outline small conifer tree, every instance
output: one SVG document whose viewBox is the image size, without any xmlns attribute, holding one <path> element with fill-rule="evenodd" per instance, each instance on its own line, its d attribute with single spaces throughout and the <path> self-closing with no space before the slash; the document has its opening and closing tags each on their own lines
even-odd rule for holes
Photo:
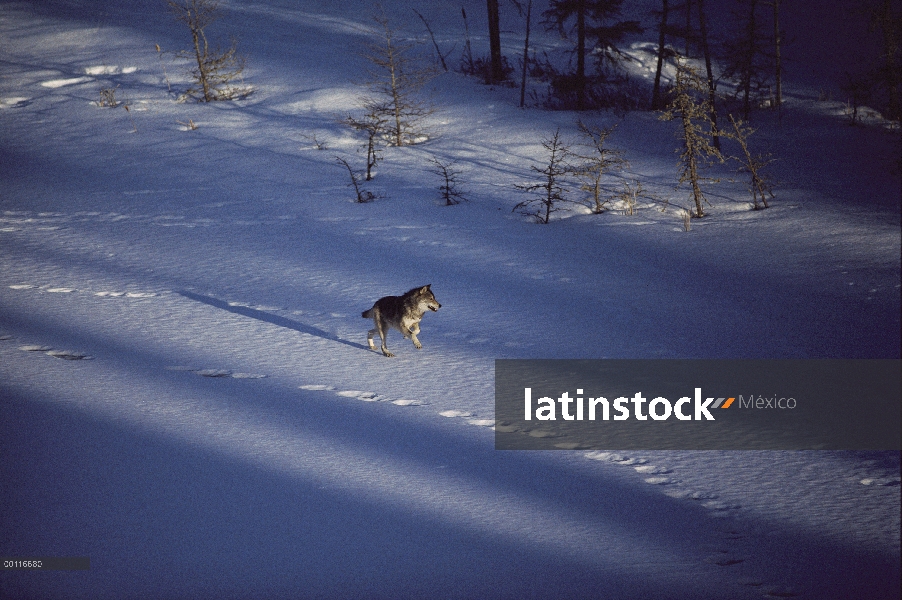
<svg viewBox="0 0 902 600">
<path fill-rule="evenodd" d="M 382 158 L 380 141 L 380 137 L 384 129 L 386 122 L 381 111 L 371 110 L 359 119 L 349 115 L 344 122 L 354 129 L 363 132 L 366 136 L 366 140 L 365 145 L 367 154 L 365 180 L 370 181 L 373 177 L 373 170 Z"/>
<path fill-rule="evenodd" d="M 187 90 L 186 95 L 195 97 L 199 100 L 205 102 L 236 99 L 246 96 L 253 90 L 248 86 L 234 84 L 240 78 L 245 66 L 245 58 L 237 54 L 237 43 L 233 40 L 230 48 L 224 51 L 211 49 L 207 39 L 205 31 L 208 26 L 220 18 L 221 12 L 219 0 L 166 0 L 176 19 L 184 23 L 188 28 L 192 37 L 192 51 L 181 53 L 182 58 L 194 59 L 196 65 L 190 72 L 194 85 Z"/>
<path fill-rule="evenodd" d="M 532 170 L 542 175 L 543 179 L 542 183 L 519 185 L 514 187 L 526 192 L 533 192 L 540 191 L 540 195 L 534 196 L 515 205 L 513 211 L 520 210 L 522 214 L 533 217 L 538 223 L 549 224 L 551 213 L 559 210 L 556 205 L 567 200 L 563 194 L 568 191 L 563 185 L 563 179 L 570 171 L 565 161 L 570 149 L 561 138 L 559 128 L 550 139 L 543 140 L 542 145 L 548 152 L 548 160 L 544 167 L 531 166 Z"/>
<path fill-rule="evenodd" d="M 729 118 L 734 130 L 731 136 L 739 145 L 743 153 L 743 157 L 731 157 L 741 164 L 739 171 L 750 175 L 749 189 L 753 197 L 753 206 L 755 210 L 769 207 L 768 198 L 775 198 L 772 188 L 766 177 L 762 174 L 762 170 L 773 160 L 767 155 L 758 154 L 753 155 L 748 147 L 748 138 L 755 130 L 744 126 L 743 121 L 736 121 L 731 114 Z"/>
<path fill-rule="evenodd" d="M 684 60 L 678 60 L 676 80 L 669 105 L 660 118 L 664 120 L 680 119 L 681 125 L 678 131 L 678 136 L 682 142 L 682 150 L 680 156 L 680 172 L 679 183 L 689 183 L 695 208 L 694 217 L 699 218 L 704 216 L 703 204 L 707 202 L 700 185 L 703 181 L 717 181 L 702 176 L 701 169 L 713 160 L 723 163 L 723 157 L 712 141 L 712 130 L 711 113 L 707 97 L 708 87 L 698 72 Z"/>
<path fill-rule="evenodd" d="M 606 141 L 617 125 L 606 128 L 586 125 L 581 119 L 577 123 L 583 143 L 579 145 L 582 150 L 578 151 L 570 151 L 569 159 L 571 172 L 581 184 L 580 190 L 589 192 L 589 207 L 595 214 L 603 213 L 610 198 L 607 196 L 604 184 L 605 177 L 613 171 L 621 171 L 628 166 L 628 162 L 622 158 L 622 152 L 606 147 Z"/>
<path fill-rule="evenodd" d="M 378 198 L 378 196 L 372 192 L 361 187 L 359 183 L 360 175 L 356 173 L 347 160 L 339 156 L 335 156 L 336 162 L 345 167 L 349 174 L 351 182 L 348 185 L 354 189 L 357 203 L 368 203 Z"/>
<path fill-rule="evenodd" d="M 429 103 L 419 96 L 421 89 L 435 74 L 434 69 L 419 67 L 416 60 L 410 56 L 410 51 L 415 45 L 399 41 L 396 29 L 392 28 L 386 16 L 382 13 L 374 18 L 379 27 L 379 41 L 367 44 L 365 58 L 371 62 L 374 68 L 369 71 L 370 80 L 368 85 L 370 92 L 362 101 L 365 111 L 379 116 L 384 122 L 384 132 L 392 145 L 401 146 L 414 144 L 427 136 L 422 122 L 434 111 Z"/>
<path fill-rule="evenodd" d="M 441 182 L 439 186 L 439 190 L 441 197 L 444 201 L 446 206 L 451 206 L 467 200 L 460 188 L 459 183 L 459 173 L 453 163 L 444 163 L 433 157 L 430 162 L 434 167 L 429 171 L 439 176 Z"/>
</svg>

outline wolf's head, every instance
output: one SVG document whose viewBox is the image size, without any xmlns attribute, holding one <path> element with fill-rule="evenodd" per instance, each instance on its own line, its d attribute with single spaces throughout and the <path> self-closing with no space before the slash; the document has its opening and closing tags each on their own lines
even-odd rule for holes
<svg viewBox="0 0 902 600">
<path fill-rule="evenodd" d="M 423 308 L 426 308 L 432 311 L 436 311 L 441 308 L 441 304 L 436 299 L 430 288 L 431 288 L 431 284 L 412 290 L 418 305 Z"/>
</svg>

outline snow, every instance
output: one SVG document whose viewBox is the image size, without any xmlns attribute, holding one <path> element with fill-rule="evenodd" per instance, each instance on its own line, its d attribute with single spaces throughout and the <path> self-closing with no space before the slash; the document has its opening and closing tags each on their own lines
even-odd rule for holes
<svg viewBox="0 0 902 600">
<path fill-rule="evenodd" d="M 214 35 L 236 33 L 249 58 L 245 81 L 256 90 L 246 100 L 206 105 L 177 100 L 186 83 L 185 64 L 172 56 L 188 41 L 161 2 L 53 1 L 0 3 L 0 406 L 1 504 L 0 553 L 4 556 L 90 556 L 90 572 L 0 572 L 0 598 L 494 597 L 715 598 L 898 598 L 900 543 L 899 452 L 504 452 L 493 450 L 493 360 L 501 358 L 900 358 L 899 178 L 890 171 L 897 138 L 877 127 L 848 127 L 835 104 L 812 98 L 807 71 L 795 89 L 789 76 L 784 113 L 756 112 L 752 142 L 773 153 L 777 197 L 766 211 L 752 211 L 745 183 L 729 166 L 716 167 L 709 216 L 683 228 L 688 191 L 677 189 L 674 126 L 646 113 L 589 115 L 598 125 L 620 124 L 610 139 L 657 202 L 642 201 L 636 215 L 563 210 L 546 227 L 512 212 L 542 155 L 541 140 L 557 129 L 576 139 L 575 114 L 516 108 L 518 90 L 488 88 L 453 72 L 433 82 L 432 137 L 415 147 L 389 148 L 369 189 L 384 197 L 357 205 L 335 154 L 360 164 L 360 139 L 338 122 L 357 106 L 365 60 L 355 53 L 371 31 L 368 3 L 231 2 Z M 390 360 L 367 348 L 365 311 L 377 298 L 429 283 L 443 307 L 421 322 L 421 351 L 392 331 Z M 443 207 L 429 160 L 455 161 L 468 202 Z M 458 4 L 422 9 L 446 49 L 463 38 Z M 423 34 L 409 2 L 383 2 L 412 36 Z M 485 46 L 482 3 L 466 1 L 475 51 Z M 96 106 L 102 88 L 113 88 L 129 110 Z M 505 49 L 518 52 L 517 22 L 506 12 Z M 561 40 L 533 28 L 536 44 L 553 49 Z"/>
</svg>

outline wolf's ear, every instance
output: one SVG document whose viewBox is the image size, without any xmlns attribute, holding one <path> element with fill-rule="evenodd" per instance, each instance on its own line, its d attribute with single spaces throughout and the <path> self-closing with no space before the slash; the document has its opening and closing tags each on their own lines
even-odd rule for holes
<svg viewBox="0 0 902 600">
<path fill-rule="evenodd" d="M 430 291 L 431 284 L 428 284 L 422 288 L 421 289 L 422 292 Z"/>
</svg>

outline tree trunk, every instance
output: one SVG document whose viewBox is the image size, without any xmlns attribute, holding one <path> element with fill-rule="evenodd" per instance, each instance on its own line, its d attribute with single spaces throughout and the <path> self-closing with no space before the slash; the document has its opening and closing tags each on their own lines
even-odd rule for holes
<svg viewBox="0 0 902 600">
<path fill-rule="evenodd" d="M 202 87 L 204 102 L 210 102 L 213 100 L 207 76 L 206 56 L 207 52 L 207 46 L 205 37 L 203 37 L 203 31 L 196 24 L 192 24 L 191 29 L 198 67 L 198 77 Z M 201 39 L 203 38 L 203 49 L 201 49 Z"/>
<path fill-rule="evenodd" d="M 397 66 L 395 58 L 396 57 L 392 43 L 391 36 L 387 41 L 387 65 L 390 75 L 390 89 L 392 101 L 392 114 L 395 124 L 395 145 L 400 148 L 403 144 L 402 105 L 403 100 L 397 74 Z"/>
<path fill-rule="evenodd" d="M 896 60 L 900 41 L 898 37 L 899 25 L 894 20 L 890 0 L 884 0 L 880 13 L 879 19 L 882 30 L 885 61 L 885 76 L 888 89 L 888 111 L 890 119 L 899 120 L 902 115 L 902 106 L 900 106 L 900 83 L 899 66 Z"/>
<path fill-rule="evenodd" d="M 717 116 L 715 103 L 716 97 L 715 84 L 712 67 L 711 56 L 708 41 L 706 25 L 706 17 L 704 7 L 704 0 L 698 0 L 700 34 L 702 49 L 706 66 L 707 82 L 709 97 L 709 105 L 711 125 L 711 133 L 714 146 L 719 152 L 720 148 L 720 140 L 717 123 Z"/>
<path fill-rule="evenodd" d="M 660 85 L 662 71 L 665 42 L 668 13 L 668 0 L 663 0 L 661 21 L 659 28 L 659 37 L 657 63 L 652 96 L 651 105 L 651 110 L 658 110 L 662 108 Z"/>
<path fill-rule="evenodd" d="M 775 107 L 779 108 L 782 103 L 782 77 L 781 54 L 781 33 L 779 25 L 779 12 L 780 0 L 773 0 L 774 15 L 773 18 L 774 22 L 775 64 L 775 98 L 774 96 Z"/>
<path fill-rule="evenodd" d="M 685 10 L 686 12 L 685 39 L 685 55 L 688 59 L 690 55 L 691 26 L 691 14 L 692 0 L 686 0 Z"/>
<path fill-rule="evenodd" d="M 491 83 L 500 83 L 503 79 L 503 72 L 501 52 L 500 36 L 499 5 L 498 0 L 487 0 L 489 36 L 490 40 Z"/>
<path fill-rule="evenodd" d="M 755 15 L 757 0 L 751 0 L 746 34 L 747 38 L 746 56 L 743 57 L 744 64 L 743 64 L 741 85 L 743 89 L 743 120 L 749 121 L 751 106 L 750 100 L 752 75 L 754 68 L 754 62 L 756 51 L 756 15 Z"/>
<path fill-rule="evenodd" d="M 586 84 L 585 67 L 586 41 L 586 25 L 585 21 L 586 5 L 585 0 L 577 0 L 576 14 L 577 20 L 577 111 L 583 111 L 585 108 Z"/>
<path fill-rule="evenodd" d="M 532 0 L 529 0 L 527 6 L 524 51 L 523 60 L 523 69 L 520 94 L 520 108 L 525 107 L 525 92 L 528 67 L 529 42 L 531 23 L 531 16 Z"/>
<path fill-rule="evenodd" d="M 545 204 L 545 214 L 543 223 L 547 225 L 550 221 L 550 213 L 552 205 L 554 200 L 553 196 L 554 180 L 553 176 L 550 171 L 547 178 L 547 192 Z"/>
</svg>

